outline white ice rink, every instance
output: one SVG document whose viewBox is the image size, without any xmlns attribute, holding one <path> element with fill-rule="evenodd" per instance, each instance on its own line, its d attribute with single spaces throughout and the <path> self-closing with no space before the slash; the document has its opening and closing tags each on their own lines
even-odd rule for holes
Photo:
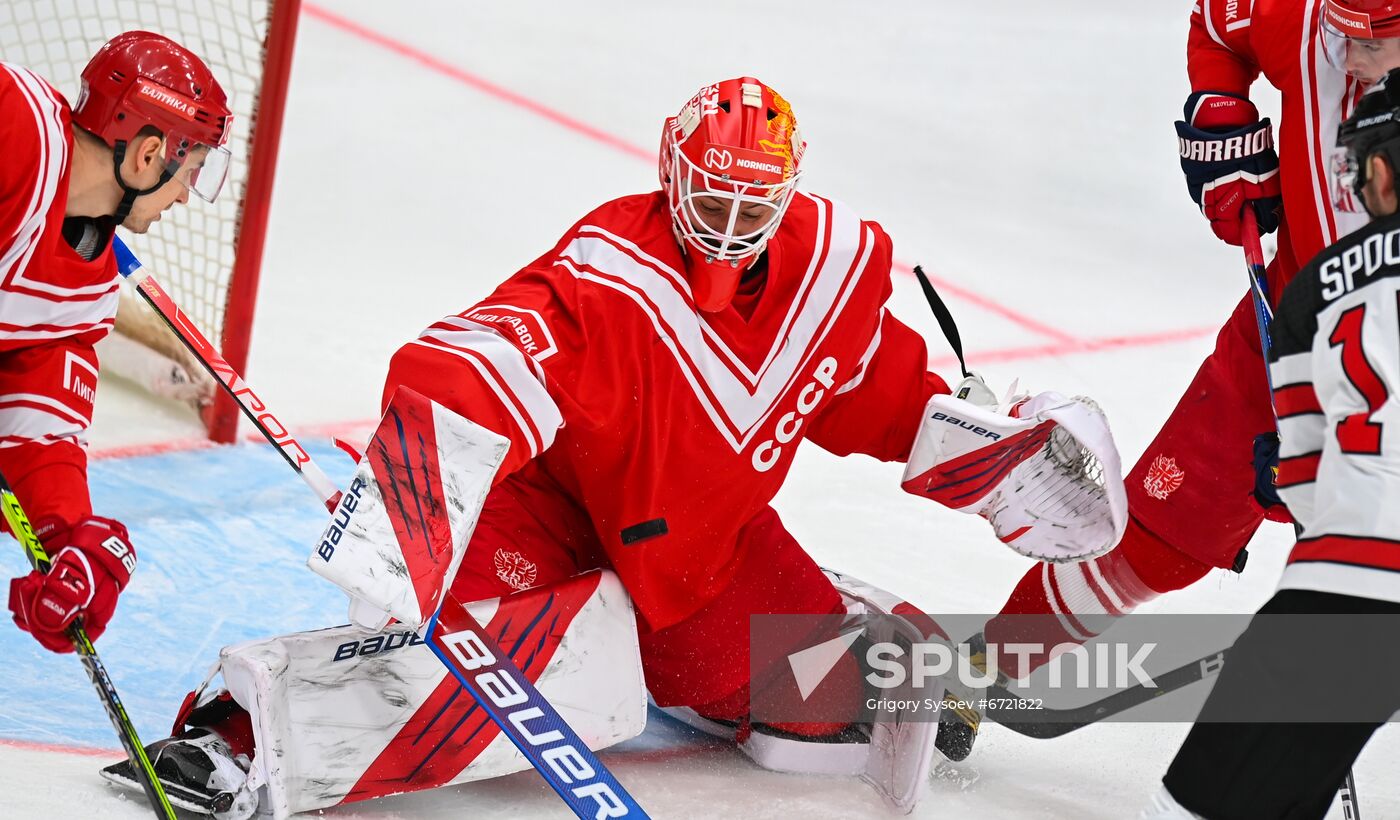
<svg viewBox="0 0 1400 820">
<path fill-rule="evenodd" d="M 389 354 L 433 319 L 470 306 L 497 282 L 543 252 L 584 212 L 614 196 L 655 189 L 660 122 L 708 81 L 752 73 L 791 101 L 809 144 L 805 188 L 840 199 L 888 229 L 901 263 L 922 263 L 943 285 L 974 366 L 993 383 L 1092 395 L 1105 407 L 1128 462 L 1144 448 L 1212 344 L 1213 333 L 1244 292 L 1240 252 L 1217 242 L 1188 199 L 1175 156 L 1174 120 L 1188 91 L 1183 63 L 1190 0 L 1133 4 L 1102 0 L 949 2 L 651 3 L 610 1 L 493 3 L 324 1 L 304 5 L 248 376 L 284 421 L 310 431 L 373 419 Z M 998 544 L 979 520 L 943 510 L 898 491 L 899 467 L 805 449 L 777 503 L 786 524 L 819 561 L 900 593 L 928 611 L 995 612 L 1029 563 Z M 1156 788 L 1187 726 L 1111 724 L 1040 742 L 990 726 L 969 761 L 940 765 L 918 818 L 1132 818 Z M 868 789 L 853 780 L 785 776 L 761 771 L 731 750 L 655 721 L 643 737 L 604 756 L 618 776 L 656 817 L 846 818 L 888 816 Z M 36 691 L 72 678 L 73 697 L 91 697 L 76 662 L 26 648 L 7 661 L 33 670 L 29 684 L 1 683 L 0 817 L 140 819 L 150 810 L 104 787 L 94 771 L 109 759 L 73 747 L 116 745 L 94 703 L 84 704 L 89 727 L 68 733 L 25 727 Z M 180 694 L 197 683 L 231 625 L 252 617 L 250 599 L 192 544 L 177 558 L 206 585 L 154 587 L 166 575 L 150 555 L 133 585 L 155 613 L 160 594 L 196 594 L 209 601 L 161 645 L 182 672 L 141 715 L 141 726 L 165 728 Z M 528 772 L 495 781 L 329 810 L 324 816 L 365 818 L 558 817 L 566 812 L 535 774 Z M 116 453 L 199 437 L 193 416 L 108 383 L 98 394 L 94 473 L 111 487 L 130 474 Z M 1265 525 L 1243 577 L 1220 572 L 1147 608 L 1156 612 L 1251 612 L 1270 596 L 1290 540 L 1288 527 Z M 1356 771 L 1365 820 L 1400 816 L 1400 735 L 1387 726 L 1365 751 Z M 912 278 L 897 273 L 892 309 L 928 336 L 933 358 L 951 375 L 951 355 Z M 298 498 L 297 516 L 315 522 L 315 508 L 290 472 L 254 499 L 222 499 L 227 508 L 252 508 Z M 203 463 L 187 453 L 130 495 L 166 496 Z M 111 492 L 103 513 L 167 532 L 175 525 Z M 295 626 L 340 622 L 329 591 L 296 611 Z M 120 613 L 102 648 L 143 637 Z M 19 571 L 18 553 L 0 557 L 6 575 Z M 306 572 L 292 559 L 268 572 Z"/>
</svg>

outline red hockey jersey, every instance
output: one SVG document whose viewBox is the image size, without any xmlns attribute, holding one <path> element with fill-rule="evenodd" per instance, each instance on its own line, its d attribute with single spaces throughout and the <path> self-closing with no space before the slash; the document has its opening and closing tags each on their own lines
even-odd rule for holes
<svg viewBox="0 0 1400 820">
<path fill-rule="evenodd" d="M 103 253 L 90 263 L 77 254 L 62 237 L 74 134 L 68 103 L 39 76 L 20 66 L 0 62 L 0 155 L 8 159 L 0 165 L 0 297 L 0 351 L 24 347 L 46 340 L 94 332 L 98 338 L 112 328 L 118 300 L 118 280 L 113 254 Z"/>
<path fill-rule="evenodd" d="M 432 325 L 392 358 L 385 396 L 405 384 L 512 440 L 501 477 L 532 460 L 591 521 L 608 559 L 632 594 L 645 627 L 663 629 L 697 611 L 722 591 L 741 562 L 735 533 L 771 501 L 785 478 L 800 440 L 809 439 L 835 454 L 864 453 L 887 461 L 906 459 L 928 397 L 948 387 L 926 368 L 926 342 L 882 307 L 890 293 L 891 243 L 882 229 L 828 199 L 799 193 L 768 246 L 764 286 L 719 313 L 700 313 L 694 305 L 662 192 L 608 202 L 577 223 L 552 250 L 513 276 L 475 307 Z"/>
<path fill-rule="evenodd" d="M 1332 166 L 1339 123 L 1351 112 L 1362 89 L 1358 82 L 1327 62 L 1320 25 L 1323 0 L 1198 0 L 1191 14 L 1188 42 L 1188 69 L 1192 91 L 1219 91 L 1248 96 L 1250 84 L 1262 73 L 1281 93 L 1282 105 L 1278 136 L 1284 221 L 1279 234 L 1280 248 L 1291 250 L 1294 261 L 1282 274 L 1290 278 L 1301 265 L 1340 237 L 1366 224 L 1366 214 L 1337 211 L 1331 193 L 1336 177 Z"/>
<path fill-rule="evenodd" d="M 33 519 L 52 512 L 71 521 L 89 514 L 85 456 L 80 446 L 90 421 L 97 380 L 97 360 L 92 345 L 112 328 L 118 301 L 118 283 L 114 255 L 106 249 L 91 262 L 82 258 L 62 236 L 68 192 L 73 136 L 69 105 L 45 80 L 21 66 L 0 62 L 0 194 L 0 468 L 15 487 Z"/>
</svg>

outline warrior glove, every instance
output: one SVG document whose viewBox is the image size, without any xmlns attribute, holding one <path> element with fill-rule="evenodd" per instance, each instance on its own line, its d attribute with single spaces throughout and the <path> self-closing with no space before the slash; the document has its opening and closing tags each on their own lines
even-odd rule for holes
<svg viewBox="0 0 1400 820">
<path fill-rule="evenodd" d="M 1181 163 L 1191 197 L 1209 221 L 1215 234 L 1228 244 L 1241 246 L 1244 207 L 1253 207 L 1260 233 L 1270 233 L 1278 227 L 1282 201 L 1279 177 L 1279 159 L 1274 147 L 1271 123 L 1267 118 L 1260 120 L 1256 107 L 1246 98 L 1231 94 L 1201 91 L 1190 95 L 1185 105 L 1184 120 L 1176 122 Z"/>
</svg>

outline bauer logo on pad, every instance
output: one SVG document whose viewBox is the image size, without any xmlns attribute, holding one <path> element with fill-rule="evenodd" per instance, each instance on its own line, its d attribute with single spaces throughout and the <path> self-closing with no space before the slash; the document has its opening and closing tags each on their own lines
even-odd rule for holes
<svg viewBox="0 0 1400 820">
<path fill-rule="evenodd" d="M 311 569 L 343 589 L 353 599 L 417 629 L 432 616 L 455 577 L 485 498 L 509 445 L 508 440 L 473 423 L 408 388 L 398 388 L 330 522 L 308 563 Z"/>
</svg>

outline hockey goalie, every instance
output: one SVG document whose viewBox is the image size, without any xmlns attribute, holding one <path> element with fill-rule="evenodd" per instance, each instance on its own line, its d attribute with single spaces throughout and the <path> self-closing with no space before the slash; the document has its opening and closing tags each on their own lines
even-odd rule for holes
<svg viewBox="0 0 1400 820">
<path fill-rule="evenodd" d="M 751 720 L 749 616 L 776 613 L 859 617 L 920 611 L 887 593 L 820 567 L 786 529 L 771 505 L 804 439 L 832 452 L 906 463 L 904 490 L 989 520 L 999 541 L 1041 561 L 1076 561 L 1103 554 L 1121 537 L 1125 518 L 1118 456 L 1102 413 L 1090 402 L 1049 393 L 1000 400 L 976 377 L 965 378 L 955 394 L 927 366 L 926 341 L 883 307 L 891 292 L 891 242 L 881 227 L 834 201 L 798 190 L 805 145 L 788 102 L 756 78 L 707 85 L 663 125 L 659 191 L 609 201 L 580 220 L 552 248 L 470 308 L 432 324 L 393 356 L 383 396 L 392 416 L 406 396 L 430 401 L 439 448 L 400 431 L 389 440 L 426 465 L 413 475 L 469 474 L 440 510 L 410 508 L 405 526 L 447 527 L 464 548 L 445 562 L 440 585 L 464 602 L 592 748 L 604 748 L 642 732 L 649 701 L 695 726 L 731 739 L 759 763 L 776 769 L 863 775 L 898 808 L 913 807 L 933 759 L 935 723 L 907 724 L 886 743 L 870 741 L 885 729 L 819 719 L 769 723 Z M 256 809 L 280 816 L 385 794 L 495 776 L 527 766 L 405 626 L 376 631 L 385 612 L 411 626 L 429 614 L 434 598 L 410 592 L 399 576 L 415 573 L 413 561 L 343 562 L 332 546 L 309 563 L 352 595 L 356 625 L 228 647 L 220 658 L 227 690 L 204 690 L 188 698 L 172 738 L 153 745 L 157 767 L 221 816 L 244 816 Z M 800 692 L 791 675 L 763 676 L 763 698 L 814 704 L 863 697 L 861 673 L 848 655 L 810 692 Z M 378 504 L 413 504 L 413 488 L 380 480 Z M 929 573 L 939 563 L 937 545 L 929 545 Z"/>
</svg>

